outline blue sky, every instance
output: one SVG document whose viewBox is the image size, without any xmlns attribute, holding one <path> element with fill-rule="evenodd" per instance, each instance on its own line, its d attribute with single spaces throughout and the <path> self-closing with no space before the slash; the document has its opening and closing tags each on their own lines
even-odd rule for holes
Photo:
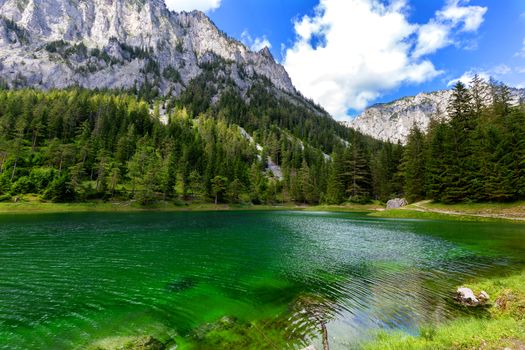
<svg viewBox="0 0 525 350">
<path fill-rule="evenodd" d="M 278 61 L 285 65 L 295 85 L 302 93 L 320 103 L 336 118 L 343 120 L 357 114 L 365 107 L 378 102 L 386 102 L 407 95 L 447 88 L 452 80 L 461 78 L 465 80 L 474 73 L 494 77 L 513 86 L 525 86 L 525 0 L 285 0 L 166 0 L 169 6 L 175 9 L 197 8 L 206 12 L 222 31 L 256 48 L 270 43 L 272 52 Z"/>
</svg>

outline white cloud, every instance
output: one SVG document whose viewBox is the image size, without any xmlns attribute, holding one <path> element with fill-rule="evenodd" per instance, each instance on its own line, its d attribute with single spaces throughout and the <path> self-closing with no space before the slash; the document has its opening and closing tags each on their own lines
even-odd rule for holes
<svg viewBox="0 0 525 350">
<path fill-rule="evenodd" d="M 313 15 L 297 19 L 294 24 L 297 38 L 293 46 L 286 50 L 283 63 L 297 88 L 305 95 L 323 106 L 327 111 L 340 120 L 348 119 L 348 109 L 362 110 L 384 93 L 405 84 L 416 84 L 431 80 L 442 73 L 424 56 L 455 43 L 453 30 L 474 32 L 483 22 L 483 17 L 487 9 L 476 6 L 462 6 L 466 1 L 450 1 L 426 24 L 421 25 L 408 21 L 407 0 L 392 0 L 387 4 L 382 0 L 321 0 Z"/>
<path fill-rule="evenodd" d="M 165 0 L 167 7 L 171 10 L 179 12 L 182 11 L 186 11 L 199 10 L 205 12 L 214 10 L 220 7 L 221 3 L 221 0 Z"/>
<path fill-rule="evenodd" d="M 461 25 L 463 31 L 470 32 L 476 32 L 484 21 L 484 16 L 488 10 L 486 7 L 476 6 L 461 6 L 464 4 L 468 4 L 470 0 L 449 0 L 445 8 L 437 12 L 437 18 L 444 22 L 449 22 L 453 26 Z"/>
<path fill-rule="evenodd" d="M 520 57 L 521 57 L 525 58 L 525 38 L 522 43 L 522 47 L 520 51 L 515 54 L 515 56 Z"/>
<path fill-rule="evenodd" d="M 461 77 L 451 80 L 447 84 L 447 86 L 451 87 L 459 81 L 463 82 L 464 84 L 468 85 L 472 79 L 476 74 L 485 80 L 489 81 L 491 77 L 495 78 L 499 80 L 503 78 L 503 76 L 507 75 L 513 72 L 514 70 L 505 64 L 502 64 L 487 70 L 479 69 L 472 69 L 464 73 Z M 519 72 L 519 68 L 515 71 Z"/>
<path fill-rule="evenodd" d="M 321 0 L 314 16 L 306 16 L 294 22 L 297 40 L 293 46 L 286 51 L 284 64 L 297 88 L 305 95 L 312 98 L 338 119 L 347 119 L 347 112 L 350 108 L 360 110 L 366 107 L 370 102 L 379 97 L 382 92 L 396 88 L 403 83 L 420 83 L 436 77 L 439 73 L 430 61 L 414 59 L 410 53 L 412 45 L 408 41 L 417 29 L 417 25 L 408 22 L 403 12 L 406 3 L 398 0 L 389 7 L 376 0 Z M 312 43 L 312 39 L 321 45 Z"/>
<path fill-rule="evenodd" d="M 447 84 L 448 87 L 452 87 L 454 85 L 459 82 L 461 82 L 466 85 L 468 85 L 476 74 L 486 81 L 490 81 L 489 80 L 491 76 L 489 72 L 483 71 L 482 71 L 471 70 L 466 72 L 460 77 L 449 81 Z"/>
<path fill-rule="evenodd" d="M 414 52 L 414 57 L 419 57 L 436 52 L 438 50 L 451 44 L 450 33 L 451 28 L 444 24 L 432 21 L 427 24 L 421 26 L 418 31 L 418 36 L 416 48 Z"/>
<path fill-rule="evenodd" d="M 492 69 L 493 74 L 499 76 L 506 75 L 512 72 L 512 68 L 504 64 L 502 64 L 497 66 Z"/>
<path fill-rule="evenodd" d="M 435 18 L 430 20 L 427 24 L 420 26 L 418 30 L 418 35 L 416 48 L 413 56 L 418 57 L 433 53 L 444 47 L 454 44 L 461 46 L 465 49 L 477 49 L 477 41 L 472 41 L 461 44 L 454 39 L 454 30 L 458 28 L 460 32 L 476 32 L 484 21 L 484 17 L 488 9 L 486 7 L 474 6 L 462 6 L 470 1 L 466 0 L 449 0 L 446 4 L 444 8 L 436 12 Z"/>
<path fill-rule="evenodd" d="M 266 36 L 259 37 L 253 38 L 247 30 L 245 30 L 241 35 L 241 41 L 253 51 L 259 51 L 265 48 L 266 47 L 270 49 L 272 46 Z"/>
</svg>

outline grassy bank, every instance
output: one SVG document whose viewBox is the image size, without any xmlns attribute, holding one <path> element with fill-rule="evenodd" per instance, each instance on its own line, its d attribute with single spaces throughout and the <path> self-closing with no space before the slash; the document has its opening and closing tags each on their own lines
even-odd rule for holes
<svg viewBox="0 0 525 350">
<path fill-rule="evenodd" d="M 145 206 L 132 202 L 94 202 L 72 203 L 25 202 L 18 203 L 0 203 L 0 214 L 16 214 L 49 213 L 80 212 L 119 212 L 142 211 L 215 211 L 240 210 L 297 210 L 302 208 L 289 205 L 290 206 L 235 205 L 204 203 L 179 204 L 167 203 L 160 203 Z"/>
<path fill-rule="evenodd" d="M 369 215 L 376 217 L 389 218 L 405 218 L 416 219 L 439 220 L 474 221 L 479 221 L 483 222 L 492 221 L 521 222 L 525 223 L 525 202 L 501 203 L 482 203 L 460 204 L 448 204 L 436 203 L 429 201 L 424 201 L 409 205 L 403 208 L 376 212 Z"/>
<path fill-rule="evenodd" d="M 379 212 L 370 213 L 368 216 L 382 218 L 414 219 L 429 220 L 440 220 L 461 221 L 484 222 L 517 222 L 518 220 L 507 218 L 476 216 L 465 214 L 450 214 L 435 212 L 428 212 L 409 209 L 391 209 L 393 210 L 377 211 Z"/>
<path fill-rule="evenodd" d="M 461 318 L 442 325 L 422 327 L 418 336 L 410 336 L 404 333 L 379 333 L 376 340 L 363 346 L 368 350 L 392 350 L 455 349 L 483 349 L 483 350 L 508 348 L 513 349 L 525 349 L 525 271 L 514 275 L 498 278 L 493 278 L 476 281 L 465 284 L 476 294 L 483 290 L 489 293 L 491 300 L 482 316 Z"/>
<path fill-rule="evenodd" d="M 312 206 L 289 203 L 273 205 L 227 204 L 218 204 L 198 202 L 159 202 L 155 204 L 145 206 L 133 201 L 107 202 L 99 201 L 72 203 L 58 203 L 46 202 L 34 197 L 27 197 L 16 203 L 10 202 L 0 202 L 0 214 L 54 213 L 73 212 L 118 212 L 141 211 L 214 211 L 245 210 L 283 211 L 288 210 L 300 211 L 357 212 L 367 213 L 372 217 L 387 218 L 470 221 L 491 222 L 503 221 L 521 222 L 525 223 L 525 202 L 519 202 L 504 204 L 469 204 L 447 205 L 428 202 L 419 202 L 400 209 L 384 210 L 384 206 L 378 201 L 368 204 L 322 205 Z"/>
<path fill-rule="evenodd" d="M 181 201 L 173 202 L 160 202 L 150 205 L 142 205 L 134 201 L 107 202 L 101 201 L 62 203 L 57 203 L 47 202 L 35 197 L 27 197 L 18 202 L 4 202 L 0 203 L 0 214 L 19 214 L 42 213 L 86 212 L 118 212 L 141 211 L 210 211 L 249 210 L 280 211 L 290 210 L 299 211 L 320 211 L 343 212 L 370 212 L 382 209 L 381 203 L 377 202 L 365 205 L 353 204 L 334 206 L 321 205 L 317 206 L 297 205 L 293 203 L 288 203 L 273 205 L 229 204 L 219 204 L 200 202 L 185 202 Z"/>
</svg>

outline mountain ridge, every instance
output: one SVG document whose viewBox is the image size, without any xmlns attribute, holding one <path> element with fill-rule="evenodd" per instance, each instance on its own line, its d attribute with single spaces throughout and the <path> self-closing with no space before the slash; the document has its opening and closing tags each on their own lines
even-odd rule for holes
<svg viewBox="0 0 525 350">
<path fill-rule="evenodd" d="M 79 86 L 89 88 L 130 89 L 148 84 L 158 88 L 160 94 L 177 96 L 186 89 L 187 85 L 204 71 L 203 66 L 221 61 L 221 76 L 234 82 L 237 90 L 244 96 L 250 87 L 263 78 L 269 79 L 276 89 L 298 98 L 303 98 L 295 88 L 284 67 L 276 62 L 269 50 L 251 51 L 242 43 L 226 35 L 204 13 L 197 11 L 176 13 L 168 10 L 163 0 L 0 0 L 0 73 L 5 83 L 11 87 L 33 87 L 45 89 Z"/>
<path fill-rule="evenodd" d="M 345 122 L 344 125 L 355 129 L 378 140 L 405 143 L 412 127 L 415 125 L 424 131 L 428 130 L 430 123 L 435 120 L 440 121 L 448 118 L 448 106 L 449 100 L 452 95 L 452 89 L 446 89 L 430 92 L 422 92 L 413 96 L 406 96 L 390 102 L 374 104 L 363 111 L 364 112 L 349 122 Z M 510 88 L 511 96 L 513 103 L 517 104 L 520 99 L 525 98 L 525 89 Z"/>
</svg>

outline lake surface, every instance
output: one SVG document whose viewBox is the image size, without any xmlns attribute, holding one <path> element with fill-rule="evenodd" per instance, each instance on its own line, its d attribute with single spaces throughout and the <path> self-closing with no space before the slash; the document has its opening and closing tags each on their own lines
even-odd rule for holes
<svg viewBox="0 0 525 350">
<path fill-rule="evenodd" d="M 326 324 L 332 349 L 353 348 L 379 330 L 402 330 L 415 335 L 422 324 L 439 322 L 459 316 L 464 312 L 451 302 L 451 292 L 455 286 L 472 277 L 512 271 L 523 267 L 525 256 L 525 226 L 517 224 L 374 219 L 359 213 L 259 212 L 146 213 L 97 213 L 0 216 L 0 349 L 85 349 L 121 337 L 148 334 L 162 340 L 175 339 L 180 348 L 212 349 L 251 348 L 300 348 L 311 343 L 319 344 L 320 324 Z"/>
</svg>

